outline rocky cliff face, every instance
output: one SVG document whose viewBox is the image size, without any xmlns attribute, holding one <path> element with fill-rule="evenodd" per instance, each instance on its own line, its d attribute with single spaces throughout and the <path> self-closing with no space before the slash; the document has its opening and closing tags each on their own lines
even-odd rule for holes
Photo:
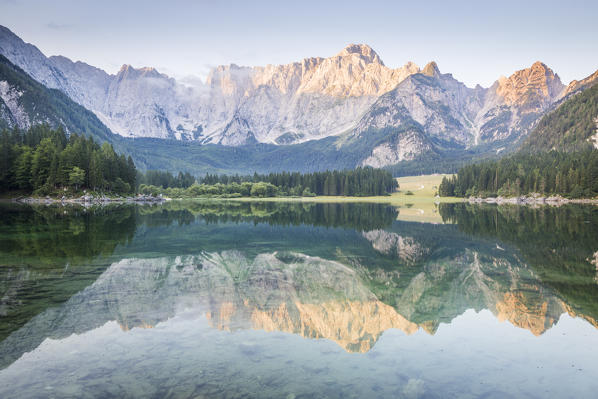
<svg viewBox="0 0 598 399">
<path fill-rule="evenodd" d="M 359 116 L 373 103 L 378 96 L 394 87 L 408 76 L 420 70 L 413 62 L 397 69 L 392 69 L 385 66 L 378 55 L 367 45 L 349 45 L 335 56 L 327 58 L 309 58 L 302 61 L 285 65 L 269 65 L 265 67 L 245 68 L 234 65 L 217 67 L 209 76 L 206 83 L 210 92 L 210 99 L 203 108 L 200 116 L 202 125 L 207 127 L 204 142 L 243 144 L 247 142 L 247 131 L 251 131 L 256 141 L 280 144 L 291 144 L 340 134 L 351 129 Z M 235 119 L 244 121 L 239 130 L 238 138 L 230 137 L 237 132 L 231 130 L 229 124 Z"/>
<path fill-rule="evenodd" d="M 502 77 L 489 88 L 485 96 L 484 104 L 476 118 L 476 124 L 478 128 L 478 141 L 491 141 L 513 139 L 517 139 L 525 135 L 539 118 L 550 108 L 552 104 L 560 98 L 565 88 L 556 74 L 542 62 L 536 62 L 529 68 L 518 71 L 508 78 Z"/>
<path fill-rule="evenodd" d="M 433 150 L 434 147 L 430 139 L 464 147 L 469 145 L 473 142 L 475 127 L 472 122 L 481 106 L 483 93 L 478 90 L 468 88 L 463 84 L 457 81 L 449 74 L 441 74 L 436 63 L 429 63 L 421 73 L 410 75 L 395 88 L 379 97 L 360 120 L 352 134 L 358 137 L 370 135 L 374 131 L 387 130 L 390 139 L 394 133 L 402 132 L 393 140 L 386 140 L 375 147 L 370 155 L 362 164 L 385 166 L 403 160 L 409 160 Z M 403 132 L 405 126 L 413 127 Z M 383 159 L 379 153 L 386 154 Z M 417 130 L 423 134 L 416 134 Z"/>
</svg>

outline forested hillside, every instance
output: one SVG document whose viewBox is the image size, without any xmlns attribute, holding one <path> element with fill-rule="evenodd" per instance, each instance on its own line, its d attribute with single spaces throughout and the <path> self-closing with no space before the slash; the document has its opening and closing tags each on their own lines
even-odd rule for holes
<svg viewBox="0 0 598 399">
<path fill-rule="evenodd" d="M 555 150 L 560 151 L 579 151 L 592 146 L 591 137 L 597 133 L 598 113 L 598 84 L 572 97 L 560 105 L 557 109 L 543 117 L 521 146 L 521 151 L 532 152 Z"/>
<path fill-rule="evenodd" d="M 0 191 L 20 190 L 25 193 L 34 193 L 40 195 L 56 193 L 58 189 L 77 190 L 85 188 L 124 194 L 134 191 L 137 172 L 132 158 L 117 154 L 108 142 L 100 145 L 91 138 L 73 133 L 67 136 L 62 128 L 53 129 L 46 125 L 36 125 L 24 132 L 18 129 L 4 130 L 0 133 Z"/>
</svg>

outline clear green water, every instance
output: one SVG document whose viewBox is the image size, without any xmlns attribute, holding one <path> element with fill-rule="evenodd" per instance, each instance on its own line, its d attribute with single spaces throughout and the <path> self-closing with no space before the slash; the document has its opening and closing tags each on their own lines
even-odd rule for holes
<svg viewBox="0 0 598 399">
<path fill-rule="evenodd" d="M 171 203 L 154 207 L 120 206 L 96 209 L 0 205 L 0 398 L 70 397 L 275 398 L 548 398 L 595 398 L 598 391 L 598 209 L 591 207 L 531 208 L 440 205 L 439 212 L 446 225 L 397 221 L 400 210 L 378 204 Z"/>
</svg>

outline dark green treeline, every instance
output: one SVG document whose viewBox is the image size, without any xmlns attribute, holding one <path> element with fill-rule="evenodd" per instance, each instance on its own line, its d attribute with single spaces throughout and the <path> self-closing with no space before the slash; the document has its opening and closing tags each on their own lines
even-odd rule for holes
<svg viewBox="0 0 598 399">
<path fill-rule="evenodd" d="M 458 171 L 457 175 L 450 179 L 444 178 L 439 188 L 439 196 L 515 196 L 531 193 L 539 193 L 545 195 L 563 195 L 571 198 L 592 197 L 598 195 L 598 151 L 589 149 L 580 152 L 572 153 L 566 153 L 553 151 L 538 154 L 520 153 L 500 160 L 465 166 Z"/>
<path fill-rule="evenodd" d="M 60 189 L 70 189 L 79 190 L 83 188 L 126 194 L 135 191 L 136 169 L 132 158 L 117 154 L 109 143 L 100 145 L 91 138 L 73 133 L 68 136 L 61 128 L 53 129 L 46 125 L 36 125 L 25 131 L 15 130 L 3 130 L 0 134 L 0 191 L 19 190 L 40 195 L 56 193 Z"/>
<path fill-rule="evenodd" d="M 147 185 L 164 188 L 181 188 L 185 189 L 191 186 L 196 181 L 195 177 L 188 172 L 179 172 L 176 176 L 167 171 L 149 170 L 144 173 L 138 173 L 137 180 L 138 185 L 142 184 Z"/>
<path fill-rule="evenodd" d="M 253 182 L 251 183 L 261 182 L 270 183 L 288 195 L 302 195 L 306 190 L 316 195 L 333 196 L 372 196 L 383 195 L 393 192 L 399 186 L 389 171 L 367 167 L 359 167 L 353 170 L 331 171 L 308 173 L 288 172 L 264 174 L 255 174 L 251 176 L 208 175 L 197 180 L 199 184 L 213 185 L 218 183 L 226 185 L 234 183 Z"/>
</svg>

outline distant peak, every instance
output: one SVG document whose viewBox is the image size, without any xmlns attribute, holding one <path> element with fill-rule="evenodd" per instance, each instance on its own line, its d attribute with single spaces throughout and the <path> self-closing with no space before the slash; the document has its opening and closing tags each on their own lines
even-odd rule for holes
<svg viewBox="0 0 598 399">
<path fill-rule="evenodd" d="M 541 61 L 535 61 L 529 68 L 525 68 L 517 71 L 512 74 L 511 77 L 515 76 L 531 74 L 539 74 L 537 73 L 543 74 L 547 76 L 556 76 L 553 70 Z"/>
<path fill-rule="evenodd" d="M 432 61 L 433 62 L 429 62 L 424 68 L 423 67 L 422 74 L 433 77 L 433 76 L 440 75 L 440 72 L 436 62 Z"/>
<path fill-rule="evenodd" d="M 508 78 L 508 80 L 519 79 L 529 80 L 535 77 L 550 81 L 556 81 L 561 84 L 559 76 L 555 74 L 553 70 L 545 64 L 539 61 L 535 61 L 529 68 L 522 69 L 515 72 Z"/>
<path fill-rule="evenodd" d="M 343 50 L 347 53 L 358 53 L 363 55 L 371 53 L 375 53 L 375 52 L 369 45 L 365 44 L 357 44 L 351 43 L 346 46 Z"/>
<path fill-rule="evenodd" d="M 339 54 L 338 52 L 337 56 L 348 56 L 354 54 L 360 56 L 365 62 L 370 63 L 378 63 L 384 65 L 378 54 L 367 44 L 348 44 Z"/>
<path fill-rule="evenodd" d="M 155 74 L 159 75 L 159 72 L 153 67 L 148 67 L 134 68 L 132 65 L 128 64 L 123 64 L 119 71 L 119 74 L 128 72 L 130 73 L 134 72 L 142 74 Z"/>
</svg>

